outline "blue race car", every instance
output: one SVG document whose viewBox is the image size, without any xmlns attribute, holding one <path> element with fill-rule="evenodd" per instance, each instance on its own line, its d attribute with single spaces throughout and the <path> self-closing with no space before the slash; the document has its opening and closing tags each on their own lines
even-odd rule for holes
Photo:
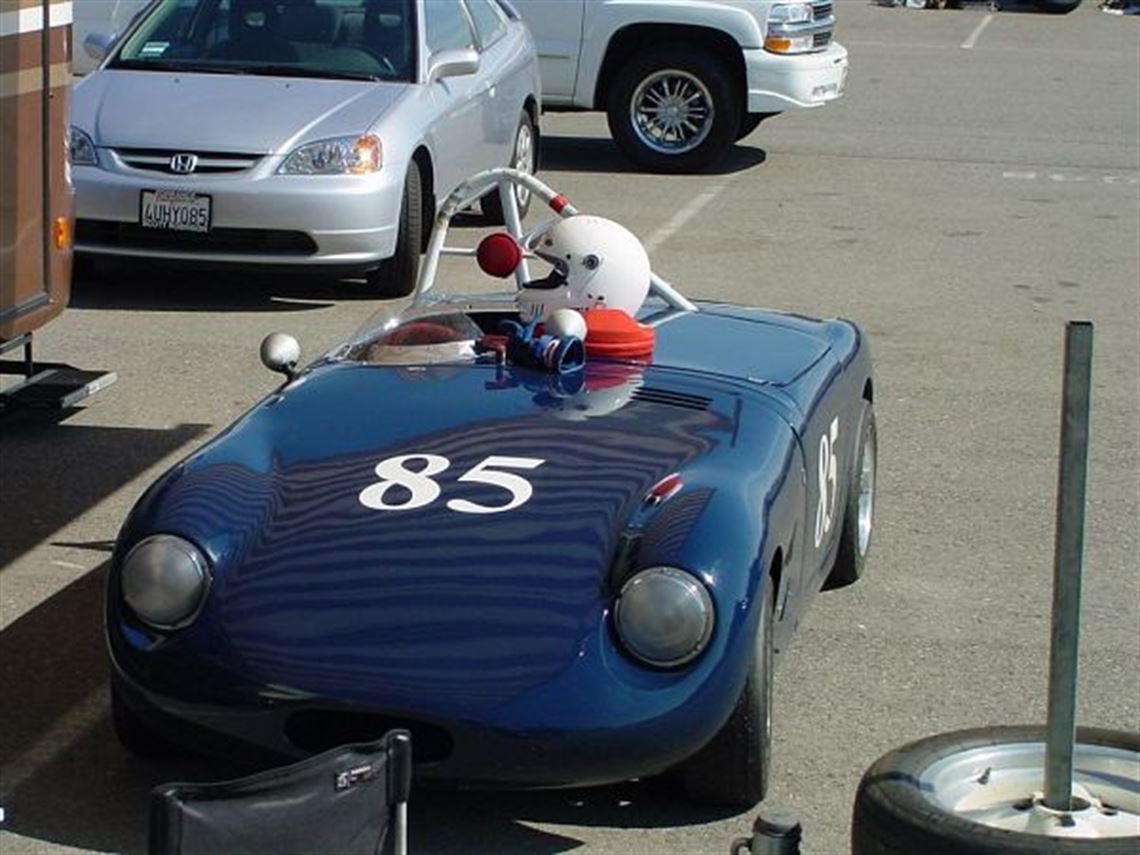
<svg viewBox="0 0 1140 855">
<path fill-rule="evenodd" d="M 616 223 L 583 214 L 531 175 L 493 169 L 462 184 L 440 209 L 411 306 L 389 313 L 300 371 L 296 341 L 276 333 L 262 344 L 263 361 L 286 375 L 285 384 L 148 488 L 123 526 L 113 559 L 106 600 L 115 729 L 127 748 L 146 755 L 177 746 L 211 753 L 250 748 L 269 757 L 296 758 L 402 726 L 412 731 L 417 777 L 467 784 L 540 787 L 601 784 L 678 768 L 692 799 L 727 805 L 752 805 L 764 796 L 769 767 L 772 666 L 817 590 L 852 583 L 862 574 L 872 531 L 877 447 L 869 348 L 857 326 L 736 306 L 691 302 L 650 271 L 641 245 Z M 473 252 L 444 245 L 451 217 L 497 186 L 510 231 L 486 237 L 474 253 L 486 273 L 515 278 L 518 288 L 486 298 L 438 296 L 432 288 L 440 255 Z M 526 193 L 540 197 L 556 215 L 525 233 L 516 212 Z M 549 276 L 532 279 L 529 264 L 551 264 Z"/>
</svg>

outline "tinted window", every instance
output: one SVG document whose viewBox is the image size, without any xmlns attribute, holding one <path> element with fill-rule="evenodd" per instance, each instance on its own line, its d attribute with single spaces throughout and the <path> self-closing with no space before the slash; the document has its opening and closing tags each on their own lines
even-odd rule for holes
<svg viewBox="0 0 1140 855">
<path fill-rule="evenodd" d="M 432 53 L 444 50 L 467 49 L 475 47 L 475 40 L 461 0 L 430 0 L 424 3 L 426 45 Z"/>
<path fill-rule="evenodd" d="M 505 33 L 505 24 L 495 4 L 488 0 L 468 0 L 468 5 L 473 18 L 481 45 L 483 49 L 492 44 Z"/>
</svg>

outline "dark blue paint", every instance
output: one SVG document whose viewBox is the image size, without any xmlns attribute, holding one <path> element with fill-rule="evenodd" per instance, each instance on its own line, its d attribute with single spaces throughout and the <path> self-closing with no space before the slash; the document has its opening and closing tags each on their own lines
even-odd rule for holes
<svg viewBox="0 0 1140 855">
<path fill-rule="evenodd" d="M 146 629 L 122 605 L 115 571 L 108 589 L 108 639 L 119 679 L 140 714 L 160 710 L 283 754 L 301 753 L 284 735 L 289 714 L 308 709 L 370 711 L 440 725 L 454 741 L 450 755 L 426 771 L 443 778 L 538 784 L 592 783 L 656 772 L 690 755 L 721 727 L 739 694 L 749 666 L 762 584 L 776 551 L 789 555 L 783 627 L 791 627 L 825 572 L 828 549 L 810 549 L 814 445 L 820 425 L 857 407 L 870 365 L 855 327 L 732 307 L 715 306 L 662 323 L 652 364 L 643 366 L 591 361 L 580 381 L 487 364 L 412 369 L 323 361 L 268 398 L 151 487 L 125 523 L 114 565 L 142 536 L 172 532 L 199 544 L 213 563 L 213 588 L 197 621 L 169 637 Z M 635 663 L 619 648 L 608 620 L 616 587 L 614 557 L 621 537 L 639 539 L 638 567 L 669 562 L 703 577 L 717 606 L 717 627 L 707 653 L 682 670 L 658 672 Z M 422 509 L 396 512 L 369 510 L 358 499 L 381 459 L 411 453 L 443 454 L 452 466 L 436 477 L 441 497 Z M 528 504 L 500 515 L 466 515 L 446 509 L 449 498 L 501 505 L 505 492 L 456 480 L 490 454 L 542 458 L 542 466 L 523 473 L 535 490 Z M 673 471 L 684 477 L 681 493 L 654 507 L 643 502 L 649 487 Z"/>
</svg>

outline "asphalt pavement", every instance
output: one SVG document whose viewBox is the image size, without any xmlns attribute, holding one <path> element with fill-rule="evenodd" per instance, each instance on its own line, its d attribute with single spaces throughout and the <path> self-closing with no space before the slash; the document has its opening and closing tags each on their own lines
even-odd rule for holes
<svg viewBox="0 0 1140 855">
<path fill-rule="evenodd" d="M 1067 17 L 1012 10 L 918 11 L 843 0 L 837 36 L 851 51 L 850 91 L 838 105 L 765 122 L 709 174 L 669 178 L 631 172 L 609 141 L 601 115 L 545 115 L 544 179 L 580 207 L 624 222 L 648 244 L 656 269 L 688 295 L 854 319 L 868 334 L 875 359 L 880 453 L 877 518 L 869 576 L 851 588 L 819 595 L 777 667 L 773 780 L 766 808 L 779 807 L 803 821 L 805 855 L 845 853 L 851 804 L 860 775 L 881 753 L 915 738 L 961 727 L 1044 722 L 1063 333 L 1069 318 L 1096 323 L 1078 722 L 1140 730 L 1140 40 L 1140 18 L 1105 16 L 1089 1 Z M 228 770 L 198 760 L 143 762 L 123 754 L 110 731 L 100 600 L 108 547 L 128 509 L 155 476 L 220 430 L 276 383 L 258 361 L 258 342 L 272 330 L 292 331 L 310 356 L 324 351 L 384 306 L 361 283 L 267 276 L 178 275 L 112 269 L 76 285 L 71 308 L 36 337 L 40 357 L 118 371 L 120 382 L 57 421 L 10 419 L 0 423 L 0 807 L 0 852 L 145 852 L 147 793 L 159 781 L 217 777 Z M 409 811 L 414 853 L 723 853 L 756 816 L 695 809 L 656 779 L 596 789 L 531 793 L 415 791 Z M 470 263 L 449 260 L 445 274 L 456 289 L 479 285 Z"/>
</svg>

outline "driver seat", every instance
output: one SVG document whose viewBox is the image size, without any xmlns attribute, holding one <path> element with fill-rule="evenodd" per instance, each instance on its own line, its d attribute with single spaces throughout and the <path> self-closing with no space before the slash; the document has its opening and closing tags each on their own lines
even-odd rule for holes
<svg viewBox="0 0 1140 855">
<path fill-rule="evenodd" d="M 387 58 L 398 74 L 410 76 L 409 63 L 412 57 L 410 28 L 406 19 L 407 7 L 405 0 L 367 0 L 364 11 L 364 18 L 361 44 L 373 53 Z"/>
<path fill-rule="evenodd" d="M 292 63 L 299 61 L 299 55 L 293 45 L 279 36 L 280 18 L 278 12 L 278 4 L 272 0 L 232 0 L 229 19 L 229 36 L 209 50 L 207 56 L 212 59 L 233 60 L 274 63 Z"/>
</svg>

